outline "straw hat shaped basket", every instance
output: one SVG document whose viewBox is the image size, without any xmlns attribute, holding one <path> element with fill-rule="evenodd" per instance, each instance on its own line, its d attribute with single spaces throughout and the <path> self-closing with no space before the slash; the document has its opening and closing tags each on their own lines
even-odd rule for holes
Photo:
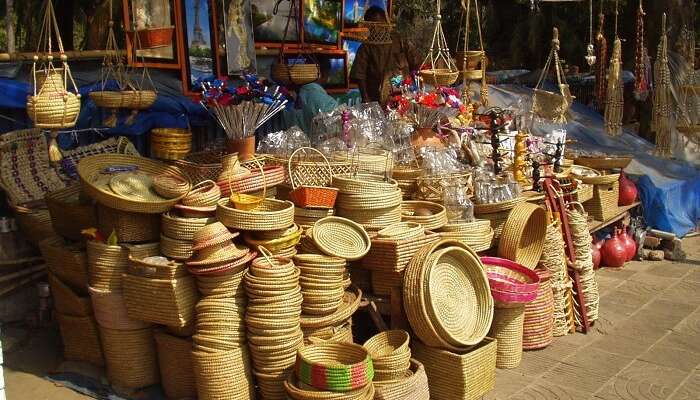
<svg viewBox="0 0 700 400">
<path fill-rule="evenodd" d="M 327 158 L 319 151 L 310 147 L 302 147 L 293 152 L 288 161 L 288 175 L 291 182 L 292 190 L 289 194 L 290 199 L 297 207 L 306 208 L 316 208 L 331 209 L 334 207 L 338 193 L 338 188 L 327 187 L 332 183 L 333 171 Z M 298 168 L 299 162 L 294 162 L 297 155 L 301 158 L 302 153 L 315 152 L 320 156 L 326 168 L 320 169 L 325 175 L 322 182 L 318 182 L 320 177 L 316 176 L 306 177 L 304 168 Z M 307 153 L 304 161 L 311 162 Z"/>
<path fill-rule="evenodd" d="M 113 154 L 100 154 L 82 159 L 78 165 L 78 172 L 85 192 L 103 205 L 115 209 L 128 212 L 157 214 L 167 211 L 180 200 L 182 196 L 167 199 L 158 195 L 153 191 L 152 182 L 153 176 L 170 173 L 188 182 L 190 181 L 177 167 L 169 166 L 153 160 L 136 156 Z"/>
</svg>

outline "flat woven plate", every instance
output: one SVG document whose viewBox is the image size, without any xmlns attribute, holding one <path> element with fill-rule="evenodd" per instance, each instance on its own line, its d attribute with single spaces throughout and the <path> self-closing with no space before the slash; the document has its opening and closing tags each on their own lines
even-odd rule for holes
<svg viewBox="0 0 700 400">
<path fill-rule="evenodd" d="M 337 217 L 327 217 L 315 222 L 313 229 L 313 240 L 315 244 L 320 250 L 329 255 L 340 257 L 350 261 L 357 260 L 365 256 L 369 251 L 371 244 L 369 236 L 362 226 L 348 219 Z"/>
<path fill-rule="evenodd" d="M 153 188 L 153 177 L 144 173 L 134 172 L 129 172 L 116 175 L 111 178 L 109 182 L 109 188 L 116 194 L 124 198 L 135 201 L 154 202 L 167 200 L 156 193 Z"/>
</svg>

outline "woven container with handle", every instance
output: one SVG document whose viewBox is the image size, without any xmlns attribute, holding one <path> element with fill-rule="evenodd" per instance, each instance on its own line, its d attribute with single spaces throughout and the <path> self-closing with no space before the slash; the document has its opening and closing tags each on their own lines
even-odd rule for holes
<svg viewBox="0 0 700 400">
<path fill-rule="evenodd" d="M 489 335 L 493 337 L 497 340 L 497 350 L 496 367 L 500 369 L 508 369 L 517 368 L 522 360 L 523 342 L 524 305 L 514 307 L 502 308 L 498 307 L 494 312 L 494 317 L 492 326 Z"/>
<path fill-rule="evenodd" d="M 67 360 L 82 361 L 90 363 L 97 366 L 104 366 L 104 361 L 97 324 L 93 318 L 89 316 L 79 317 L 66 315 L 56 312 L 56 316 L 59 326 L 63 343 L 64 356 Z"/>
<path fill-rule="evenodd" d="M 101 327 L 99 329 L 103 347 L 108 379 L 112 385 L 124 388 L 135 389 L 144 387 L 159 383 L 160 378 L 156 353 L 156 346 L 151 328 L 132 330 L 117 330 Z"/>
<path fill-rule="evenodd" d="M 499 241 L 498 250 L 499 257 L 505 258 L 520 264 L 528 268 L 533 269 L 536 267 L 542 254 L 546 232 L 547 224 L 547 217 L 544 209 L 531 203 L 523 202 L 515 206 L 511 211 L 503 227 L 503 233 Z"/>
<path fill-rule="evenodd" d="M 50 236 L 39 243 L 40 249 L 48 270 L 72 288 L 77 294 L 87 294 L 88 274 L 88 267 L 87 256 L 83 246 L 79 245 L 69 244 L 59 237 L 55 236 Z"/>
<path fill-rule="evenodd" d="M 413 357 L 424 365 L 430 388 L 430 398 L 434 400 L 475 400 L 480 398 L 495 387 L 497 340 L 487 337 L 482 342 L 465 352 L 455 353 L 427 346 L 419 341 L 413 341 Z"/>
<path fill-rule="evenodd" d="M 149 242 L 158 241 L 160 236 L 160 214 L 148 214 L 122 211 L 114 209 L 98 204 L 97 207 L 98 229 L 107 238 L 114 230 L 120 243 Z"/>
<path fill-rule="evenodd" d="M 418 400 L 430 400 L 430 392 L 428 380 L 424 365 L 415 359 L 411 359 L 410 368 L 403 378 L 393 381 L 384 383 L 375 381 L 375 400 L 401 400 L 405 399 Z"/>
<path fill-rule="evenodd" d="M 545 269 L 536 269 L 535 271 L 540 278 L 540 283 L 536 299 L 526 305 L 523 326 L 523 350 L 531 350 L 543 348 L 549 345 L 553 339 L 553 322 L 554 308 L 552 287 L 550 279 L 552 274 Z"/>
<path fill-rule="evenodd" d="M 81 199 L 80 192 L 80 185 L 72 185 L 67 188 L 47 193 L 45 199 L 51 218 L 54 230 L 60 235 L 69 239 L 78 241 L 83 239 L 81 230 L 96 226 L 96 217 L 95 208 L 92 202 Z"/>
<path fill-rule="evenodd" d="M 91 316 L 93 313 L 91 299 L 87 296 L 81 296 L 73 291 L 69 286 L 64 283 L 57 277 L 53 274 L 49 273 L 48 278 L 55 309 L 60 313 L 65 315 L 82 317 Z"/>
<path fill-rule="evenodd" d="M 161 384 L 167 397 L 171 399 L 175 399 L 196 398 L 197 392 L 197 387 L 194 374 L 192 359 L 192 342 L 189 338 L 184 338 L 171 335 L 162 330 L 158 330 L 154 332 L 154 337 L 156 342 Z"/>
<path fill-rule="evenodd" d="M 100 242 L 90 241 L 87 244 L 88 273 L 90 287 L 100 290 L 109 291 L 121 291 L 122 285 L 122 276 L 125 271 L 128 264 L 129 250 L 121 246 L 111 246 Z"/>
<path fill-rule="evenodd" d="M 593 198 L 583 203 L 584 208 L 588 214 L 598 221 L 606 221 L 618 214 L 619 188 L 619 182 L 615 181 L 614 183 L 600 184 L 593 185 Z"/>
</svg>

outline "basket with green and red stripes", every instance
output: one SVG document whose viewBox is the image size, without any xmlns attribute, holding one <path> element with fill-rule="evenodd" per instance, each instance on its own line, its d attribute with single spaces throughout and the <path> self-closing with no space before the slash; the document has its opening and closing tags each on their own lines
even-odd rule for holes
<svg viewBox="0 0 700 400">
<path fill-rule="evenodd" d="M 300 381 L 319 390 L 338 392 L 346 392 L 362 388 L 372 382 L 374 375 L 372 359 L 365 348 L 357 344 L 349 343 L 327 342 L 306 346 L 298 351 L 295 369 L 297 377 Z"/>
</svg>

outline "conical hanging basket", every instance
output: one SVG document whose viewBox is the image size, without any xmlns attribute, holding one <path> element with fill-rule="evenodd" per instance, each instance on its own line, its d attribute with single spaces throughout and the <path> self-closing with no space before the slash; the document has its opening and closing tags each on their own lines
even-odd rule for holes
<svg viewBox="0 0 700 400">
<path fill-rule="evenodd" d="M 462 72 L 464 81 L 475 80 L 481 80 L 485 78 L 485 73 L 487 65 L 487 60 L 484 48 L 478 4 L 477 0 L 467 0 L 465 18 L 463 50 L 456 52 L 455 60 L 458 70 Z M 474 12 L 476 19 L 476 24 L 479 41 L 479 50 L 469 50 L 469 40 L 470 30 L 472 1 L 474 2 Z M 458 37 L 458 43 L 457 47 L 459 48 L 459 42 L 461 33 Z M 464 1 L 461 3 L 464 5 Z"/>
</svg>

